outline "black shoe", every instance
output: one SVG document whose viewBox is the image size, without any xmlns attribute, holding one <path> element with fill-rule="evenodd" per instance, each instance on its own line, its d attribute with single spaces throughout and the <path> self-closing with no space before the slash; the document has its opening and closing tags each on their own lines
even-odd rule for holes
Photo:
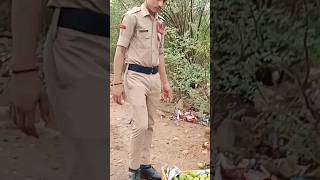
<svg viewBox="0 0 320 180">
<path fill-rule="evenodd" d="M 141 177 L 140 175 L 141 179 L 154 180 L 161 180 L 161 175 L 150 165 L 140 165 L 141 175 Z"/>
<path fill-rule="evenodd" d="M 140 169 L 135 170 L 130 168 L 129 169 L 129 173 L 128 171 L 129 179 L 130 180 L 141 180 L 140 175 L 141 177 L 141 174 Z"/>
</svg>

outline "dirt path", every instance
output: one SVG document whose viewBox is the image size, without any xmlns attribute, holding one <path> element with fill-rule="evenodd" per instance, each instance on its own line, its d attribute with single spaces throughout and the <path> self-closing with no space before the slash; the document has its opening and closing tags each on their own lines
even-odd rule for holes
<svg viewBox="0 0 320 180">
<path fill-rule="evenodd" d="M 8 118 L 6 107 L 0 107 L 0 180 L 54 180 L 61 179 L 60 175 L 63 171 L 61 152 L 59 148 L 61 143 L 61 139 L 58 133 L 42 128 L 39 129 L 40 136 L 41 138 L 37 140 L 26 136 L 19 131 Z M 176 165 L 182 169 L 197 169 L 197 162 L 209 163 L 209 151 L 202 148 L 202 144 L 208 141 L 209 136 L 205 136 L 205 126 L 183 122 L 176 123 L 165 117 L 156 122 L 155 126 L 154 139 L 152 147 L 152 163 L 158 170 L 164 162 L 172 165 Z M 110 164 L 111 174 L 110 180 L 127 180 L 127 175 L 128 163 L 127 159 L 128 155 L 128 140 L 129 136 L 128 111 L 126 106 L 121 106 L 111 102 L 111 120 L 110 145 L 111 149 L 110 154 L 111 160 Z"/>
<path fill-rule="evenodd" d="M 151 162 L 156 169 L 160 170 L 161 165 L 166 164 L 175 165 L 183 170 L 192 169 L 197 169 L 197 163 L 200 162 L 209 163 L 209 150 L 202 148 L 204 143 L 209 141 L 209 137 L 205 133 L 206 127 L 202 125 L 185 122 L 179 122 L 177 123 L 171 120 L 167 116 L 156 121 L 154 130 L 154 134 L 151 153 Z M 110 111 L 111 113 L 111 132 L 110 136 L 111 160 L 111 180 L 127 180 L 128 160 L 128 148 L 130 128 L 128 118 L 129 114 L 127 105 L 120 106 L 110 101 L 111 107 Z"/>
<path fill-rule="evenodd" d="M 59 147 L 61 142 L 59 134 L 54 131 L 42 128 L 38 128 L 38 130 L 40 137 L 39 139 L 29 137 L 21 133 L 12 122 L 8 119 L 6 107 L 0 107 L 0 180 L 54 180 L 61 179 L 62 169 L 63 169 L 61 152 Z"/>
</svg>

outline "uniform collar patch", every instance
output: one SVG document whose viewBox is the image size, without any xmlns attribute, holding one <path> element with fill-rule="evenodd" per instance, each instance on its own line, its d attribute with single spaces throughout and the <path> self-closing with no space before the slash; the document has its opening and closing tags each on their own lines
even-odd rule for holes
<svg viewBox="0 0 320 180">
<path fill-rule="evenodd" d="M 164 28 L 164 23 L 159 21 L 157 21 L 157 32 L 163 35 L 164 34 L 165 26 Z"/>
</svg>

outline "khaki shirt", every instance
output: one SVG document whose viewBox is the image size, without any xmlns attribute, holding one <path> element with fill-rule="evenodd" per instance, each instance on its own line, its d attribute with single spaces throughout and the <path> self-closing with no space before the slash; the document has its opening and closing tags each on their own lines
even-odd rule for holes
<svg viewBox="0 0 320 180">
<path fill-rule="evenodd" d="M 79 8 L 86 8 L 93 11 L 100 13 L 110 14 L 109 13 L 109 2 L 105 0 L 48 0 L 48 6 L 51 7 L 60 7 Z"/>
<path fill-rule="evenodd" d="M 164 48 L 164 19 L 156 13 L 154 19 L 150 14 L 143 3 L 140 7 L 136 7 L 127 12 L 123 17 L 122 22 L 120 25 L 120 31 L 118 40 L 117 45 L 122 46 L 127 48 L 125 56 L 125 63 L 136 64 L 148 67 L 155 66 L 159 66 L 159 55 L 163 54 Z"/>
</svg>

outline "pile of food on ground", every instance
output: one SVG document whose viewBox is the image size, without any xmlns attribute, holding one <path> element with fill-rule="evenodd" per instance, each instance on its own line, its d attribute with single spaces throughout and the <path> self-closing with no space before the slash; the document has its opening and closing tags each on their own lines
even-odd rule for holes
<svg viewBox="0 0 320 180">
<path fill-rule="evenodd" d="M 192 170 L 182 171 L 178 168 L 175 166 L 166 166 L 162 167 L 162 180 L 210 180 L 210 169 L 198 170 Z"/>
</svg>

